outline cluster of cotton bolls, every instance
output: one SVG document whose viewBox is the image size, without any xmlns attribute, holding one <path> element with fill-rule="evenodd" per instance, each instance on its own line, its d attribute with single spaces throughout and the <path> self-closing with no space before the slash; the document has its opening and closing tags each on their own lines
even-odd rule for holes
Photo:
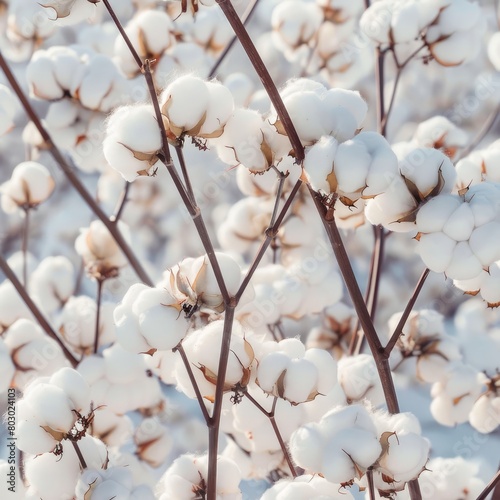
<svg viewBox="0 0 500 500">
<path fill-rule="evenodd" d="M 427 56 L 434 59 L 443 66 L 456 66 L 472 59 L 478 53 L 485 24 L 484 17 L 478 4 L 465 0 L 445 0 L 434 2 L 421 2 L 415 1 L 401 2 L 397 0 L 382 0 L 371 5 L 362 16 L 360 23 L 362 31 L 376 44 L 382 47 L 391 47 L 401 45 L 424 45 L 428 51 Z"/>
<path fill-rule="evenodd" d="M 305 469 L 306 473 L 320 474 L 330 482 L 346 486 L 352 485 L 356 482 L 366 483 L 365 475 L 368 468 L 372 468 L 375 486 L 378 491 L 390 494 L 403 489 L 406 483 L 418 477 L 424 469 L 428 459 L 429 443 L 422 435 L 418 421 L 412 414 L 389 415 L 371 410 L 360 404 L 346 407 L 338 407 L 325 414 L 319 422 L 304 425 L 293 433 L 290 440 L 290 450 L 295 463 Z"/>
<path fill-rule="evenodd" d="M 276 5 L 272 13 L 272 39 L 277 49 L 283 52 L 291 62 L 300 61 L 306 74 L 320 74 L 333 85 L 353 85 L 363 77 L 370 69 L 373 58 L 366 43 L 361 42 L 357 29 L 357 19 L 363 8 L 362 2 L 358 1 L 349 3 L 333 0 L 311 2 L 300 0 L 287 0 Z"/>
</svg>

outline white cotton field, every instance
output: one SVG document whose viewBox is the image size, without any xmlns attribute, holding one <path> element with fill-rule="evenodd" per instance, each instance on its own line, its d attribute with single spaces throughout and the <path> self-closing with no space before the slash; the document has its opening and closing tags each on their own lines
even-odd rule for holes
<svg viewBox="0 0 500 500">
<path fill-rule="evenodd" d="M 376 500 L 482 500 L 500 498 L 500 111 L 500 10 L 493 0 L 50 0 L 4 0 L 0 2 L 0 469 L 0 498 L 31 500 Z"/>
</svg>

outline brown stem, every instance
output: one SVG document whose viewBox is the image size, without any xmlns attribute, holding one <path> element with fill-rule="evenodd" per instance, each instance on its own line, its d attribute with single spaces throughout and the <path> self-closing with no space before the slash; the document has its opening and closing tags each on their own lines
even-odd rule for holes
<svg viewBox="0 0 500 500">
<path fill-rule="evenodd" d="M 79 447 L 77 442 L 73 441 L 71 441 L 72 444 L 77 455 L 81 465 L 83 469 L 87 469 L 87 465 L 82 453 Z"/>
<path fill-rule="evenodd" d="M 193 205 L 197 204 L 196 203 L 195 197 L 190 178 L 188 171 L 183 153 L 183 148 L 180 146 L 175 146 L 176 154 L 180 165 L 186 188 L 189 197 Z"/>
<path fill-rule="evenodd" d="M 499 496 L 498 485 L 500 485 L 500 469 L 487 485 L 477 498 L 476 500 L 486 500 L 487 496 L 494 490 L 493 500 L 498 500 Z"/>
<path fill-rule="evenodd" d="M 369 500 L 375 500 L 375 490 L 373 476 L 373 470 L 371 467 L 367 469 L 366 473 L 368 485 L 368 492 Z"/>
<path fill-rule="evenodd" d="M 291 474 L 294 478 L 298 476 L 297 472 L 294 465 L 289 452 L 283 439 L 281 433 L 275 420 L 275 411 L 277 403 L 278 398 L 276 397 L 274 398 L 272 408 L 270 412 L 269 412 L 249 394 L 245 388 L 244 393 L 248 400 L 260 411 L 267 416 L 272 426 L 281 449 L 285 459 L 289 467 Z"/>
<path fill-rule="evenodd" d="M 121 217 L 128 201 L 128 196 L 131 185 L 131 182 L 126 181 L 123 189 L 120 196 L 120 200 L 119 200 L 113 216 L 112 215 L 111 219 L 113 223 L 117 224 Z"/>
<path fill-rule="evenodd" d="M 0 253 L 0 268 L 5 275 L 12 283 L 21 297 L 28 307 L 37 321 L 47 334 L 57 342 L 61 348 L 64 354 L 74 368 L 78 365 L 78 361 L 68 349 L 54 331 L 37 306 L 33 301 L 9 265 L 4 257 Z"/>
<path fill-rule="evenodd" d="M 221 352 L 219 360 L 213 413 L 209 421 L 208 479 L 207 496 L 208 500 L 216 500 L 217 471 L 218 442 L 220 430 L 220 421 L 222 409 L 224 387 L 230 350 L 231 335 L 232 331 L 234 316 L 235 305 L 231 304 L 226 306 L 221 346 Z"/>
<path fill-rule="evenodd" d="M 420 293 L 430 272 L 430 270 L 426 268 L 423 272 L 418 282 L 396 327 L 394 332 L 386 346 L 384 350 L 384 356 L 389 359 L 389 357 L 403 331 L 404 327 Z"/>
<path fill-rule="evenodd" d="M 14 76 L 8 64 L 0 51 L 0 66 L 30 119 L 37 129 L 53 157 L 69 181 L 92 211 L 103 223 L 109 231 L 124 254 L 140 279 L 149 286 L 153 286 L 153 283 L 117 227 L 106 215 L 86 189 L 60 152 L 56 146 L 34 110 Z"/>
<path fill-rule="evenodd" d="M 210 421 L 210 417 L 203 398 L 196 380 L 193 373 L 191 366 L 181 342 L 173 349 L 173 353 L 174 352 L 178 351 L 188 374 L 188 376 L 195 392 L 199 405 L 206 423 L 208 424 Z"/>
<path fill-rule="evenodd" d="M 333 214 L 333 207 L 327 210 L 318 194 L 313 191 L 310 187 L 310 192 L 322 221 L 336 258 L 342 275 L 355 309 L 359 318 L 371 351 L 376 363 L 377 370 L 381 381 L 388 409 L 390 413 L 399 413 L 399 406 L 390 368 L 388 361 L 383 355 L 383 348 L 365 303 L 364 299 L 357 282 Z"/>
<path fill-rule="evenodd" d="M 24 216 L 22 236 L 22 247 L 23 267 L 22 271 L 23 279 L 23 286 L 27 288 L 28 284 L 28 256 L 27 254 L 28 250 L 29 228 L 29 217 L 31 208 L 29 206 L 24 209 Z"/>
<path fill-rule="evenodd" d="M 225 59 L 237 40 L 237 36 L 235 34 L 222 52 L 219 56 L 217 60 L 213 66 L 208 76 L 208 79 L 212 79 L 216 75 L 219 68 L 222 63 Z M 251 0 L 241 18 L 242 23 L 245 25 L 250 19 L 257 5 L 259 0 Z"/>
<path fill-rule="evenodd" d="M 263 257 L 268 247 L 275 237 L 279 228 L 281 225 L 290 207 L 303 182 L 299 179 L 294 186 L 287 199 L 283 207 L 272 226 L 266 230 L 266 237 L 261 246 L 235 296 L 235 300 L 238 302 L 248 285 Z"/>
<path fill-rule="evenodd" d="M 95 355 L 98 351 L 99 345 L 100 323 L 101 302 L 102 296 L 102 291 L 104 280 L 102 279 L 97 279 L 97 286 L 96 309 L 96 320 L 95 324 L 94 345 L 94 349 L 93 351 Z"/>
<path fill-rule="evenodd" d="M 384 88 L 384 64 L 385 60 L 386 50 L 382 50 L 378 47 L 376 48 L 377 62 L 375 68 L 375 73 L 377 92 L 377 120 L 379 131 L 384 136 L 383 126 L 382 126 L 385 116 Z"/>
<path fill-rule="evenodd" d="M 304 158 L 304 149 L 292 121 L 275 85 L 264 63 L 237 13 L 232 4 L 231 0 L 216 0 L 232 27 L 242 46 L 255 69 L 275 108 L 279 118 L 282 123 L 294 150 L 297 162 L 302 162 Z"/>
</svg>

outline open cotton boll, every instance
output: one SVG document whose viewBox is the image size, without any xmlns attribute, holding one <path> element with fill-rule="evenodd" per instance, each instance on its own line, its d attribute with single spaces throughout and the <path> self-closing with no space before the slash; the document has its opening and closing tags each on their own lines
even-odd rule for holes
<svg viewBox="0 0 500 500">
<path fill-rule="evenodd" d="M 427 267 L 434 272 L 441 273 L 446 271 L 452 260 L 453 253 L 457 242 L 443 233 L 437 233 L 425 234 L 421 236 L 416 250 Z"/>
<path fill-rule="evenodd" d="M 97 8 L 96 4 L 101 0 L 48 0 L 42 5 L 47 11 L 48 17 L 60 26 L 71 26 L 86 20 L 91 20 L 97 15 Z"/>
<path fill-rule="evenodd" d="M 175 29 L 173 22 L 167 13 L 160 10 L 147 9 L 139 11 L 125 26 L 125 31 L 134 47 L 143 61 L 155 59 L 159 59 L 165 51 L 175 43 L 175 38 L 173 33 Z M 137 64 L 123 38 L 120 36 L 116 38 L 114 50 L 117 63 L 120 68 L 128 77 L 132 77 L 140 73 L 140 69 Z"/>
<path fill-rule="evenodd" d="M 69 347 L 80 354 L 87 355 L 93 352 L 95 339 L 96 319 L 97 308 L 95 299 L 85 296 L 80 296 L 76 297 L 70 297 L 63 307 L 60 322 L 59 331 Z M 113 314 L 114 304 L 109 302 L 102 302 L 100 307 L 99 328 L 99 346 L 105 345 L 111 342 L 115 339 L 115 330 L 113 320 Z"/>
<path fill-rule="evenodd" d="M 173 444 L 167 427 L 161 424 L 157 418 L 148 417 L 144 419 L 137 428 L 134 437 L 134 442 L 137 448 L 136 453 L 140 459 L 146 462 L 152 467 L 158 467 L 162 465 L 172 449 Z"/>
<path fill-rule="evenodd" d="M 1 136 L 9 132 L 14 126 L 14 118 L 16 114 L 17 110 L 16 103 L 13 95 L 9 88 L 2 84 L 0 84 L 0 136 Z"/>
<path fill-rule="evenodd" d="M 362 1 L 358 0 L 353 1 L 347 0 L 319 0 L 317 3 L 321 6 L 325 13 L 325 18 L 332 22 L 342 24 L 346 22 L 363 11 L 364 7 L 365 7 Z"/>
<path fill-rule="evenodd" d="M 159 125 L 156 119 L 152 105 L 145 104 L 136 106 L 118 107 L 108 120 L 106 130 L 106 136 L 103 143 L 103 149 L 104 155 L 110 166 L 119 172 L 125 180 L 132 182 L 138 175 L 149 175 L 159 158 L 157 154 L 162 149 L 162 140 Z"/>
<path fill-rule="evenodd" d="M 447 118 L 443 116 L 436 116 L 419 124 L 414 134 L 414 139 L 420 146 L 433 148 L 441 150 L 447 156 L 453 159 L 459 149 L 465 147 L 468 141 L 468 136 L 466 132 L 455 125 Z"/>
<path fill-rule="evenodd" d="M 495 31 L 492 35 L 488 43 L 488 55 L 491 63 L 497 71 L 500 71 L 500 33 Z"/>
<path fill-rule="evenodd" d="M 216 55 L 222 51 L 230 41 L 233 34 L 232 30 L 229 25 L 223 21 L 223 15 L 216 9 L 202 9 L 197 15 L 191 30 L 191 35 L 196 43 L 202 46 L 210 54 Z"/>
<path fill-rule="evenodd" d="M 303 164 L 304 169 L 312 189 L 318 192 L 322 192 L 328 194 L 336 189 L 335 182 L 332 182 L 333 163 L 338 147 L 338 142 L 334 137 L 324 136 L 320 140 L 310 147 L 306 148 L 305 157 Z"/>
<path fill-rule="evenodd" d="M 220 352 L 223 333 L 224 321 L 218 320 L 210 323 L 202 329 L 191 332 L 183 342 L 184 351 L 189 360 L 196 367 L 193 371 L 202 395 L 207 400 L 213 402 L 218 376 Z M 239 322 L 234 322 L 231 339 L 231 347 L 224 384 L 224 392 L 230 391 L 239 384 L 243 386 L 247 386 L 251 373 L 251 366 L 254 360 L 253 348 L 247 339 L 248 335 Z M 175 376 L 179 389 L 189 397 L 195 398 L 196 396 L 191 382 L 182 360 L 177 358 L 175 368 Z"/>
<path fill-rule="evenodd" d="M 26 69 L 26 76 L 31 94 L 37 98 L 51 101 L 63 98 L 66 92 L 70 89 L 73 78 L 81 64 L 80 55 L 73 47 L 54 46 L 44 50 L 37 50 L 34 54 Z"/>
<path fill-rule="evenodd" d="M 33 492 L 33 498 L 43 498 L 49 500 L 57 500 L 61 498 L 74 498 L 75 489 L 81 473 L 81 463 L 72 445 L 65 445 L 61 456 L 57 456 L 48 452 L 37 456 L 31 456 L 26 459 L 25 468 L 26 477 L 30 485 L 29 493 Z M 107 465 L 108 455 L 106 447 L 101 441 L 91 436 L 84 436 L 78 443 L 81 452 L 85 459 L 88 468 L 102 469 Z"/>
<path fill-rule="evenodd" d="M 193 493 L 198 493 L 205 494 L 207 485 L 209 480 L 208 475 L 208 455 L 203 455 L 186 454 L 177 458 L 161 478 L 158 489 L 159 496 L 159 500 L 167 500 L 175 498 L 179 500 L 188 500 L 193 498 Z M 227 457 L 220 455 L 217 458 L 217 477 L 216 494 L 218 499 L 223 500 L 241 500 L 242 497 L 239 488 L 239 484 L 241 480 L 241 473 L 236 463 Z"/>
<path fill-rule="evenodd" d="M 10 352 L 8 347 L 4 342 L 3 338 L 0 338 L 0 361 L 1 359 L 0 368 L 0 392 L 5 393 L 11 385 L 16 369 L 12 360 Z"/>
<path fill-rule="evenodd" d="M 459 362 L 455 362 L 449 366 L 442 379 L 433 385 L 431 390 L 432 400 L 430 408 L 432 414 L 436 421 L 445 426 L 453 426 L 467 421 L 470 412 L 475 402 L 481 393 L 482 387 L 482 374 L 470 366 Z"/>
<path fill-rule="evenodd" d="M 4 280 L 0 285 L 0 332 L 2 333 L 6 330 L 16 321 L 21 318 L 33 318 L 32 314 L 25 303 L 20 296 L 10 280 Z"/>
<path fill-rule="evenodd" d="M 344 392 L 349 403 L 358 402 L 368 399 L 375 407 L 383 403 L 384 399 L 382 388 L 376 369 L 375 362 L 371 356 L 366 354 L 361 354 L 356 356 L 346 357 L 339 360 L 338 365 L 338 381 Z"/>
<path fill-rule="evenodd" d="M 225 163 L 231 165 L 242 164 L 252 172 L 257 173 L 263 172 L 269 169 L 274 162 L 275 156 L 270 146 L 270 141 L 273 131 L 271 125 L 263 119 L 262 115 L 256 111 L 245 109 L 236 109 L 226 123 L 224 129 L 224 134 L 212 141 L 216 147 L 219 158 Z"/>
<path fill-rule="evenodd" d="M 314 3 L 310 3 L 294 0 L 287 0 L 278 4 L 273 10 L 271 21 L 273 32 L 273 38 L 278 47 L 284 50 L 298 48 L 300 45 L 308 43 L 317 31 L 323 20 L 323 14 L 319 6 Z"/>
<path fill-rule="evenodd" d="M 15 209 L 23 209 L 34 208 L 48 199 L 54 190 L 55 184 L 54 180 L 49 170 L 43 165 L 39 163 L 31 161 L 27 161 L 19 164 L 15 167 L 9 180 L 0 186 L 0 192 L 2 196 L 1 204 L 3 209 L 8 213 L 12 213 Z"/>
<path fill-rule="evenodd" d="M 75 284 L 75 273 L 73 265 L 67 257 L 61 256 L 50 256 L 42 260 L 30 277 L 29 287 L 34 299 L 42 308 L 47 314 L 51 314 L 62 306 L 71 296 L 74 290 Z"/>
<path fill-rule="evenodd" d="M 319 476 L 306 474 L 293 479 L 283 479 L 275 483 L 264 494 L 260 500 L 304 500 L 315 499 L 322 500 L 326 499 L 343 500 L 353 500 L 354 498 L 350 492 L 342 488 L 340 484 L 334 484 Z"/>
<path fill-rule="evenodd" d="M 490 265 L 488 273 L 484 272 L 482 276 L 483 276 L 480 289 L 480 294 L 482 299 L 486 301 L 489 307 L 498 307 L 500 304 L 500 285 L 499 281 L 500 275 L 500 260 Z"/>
<path fill-rule="evenodd" d="M 104 279 L 116 276 L 119 268 L 123 267 L 129 262 L 109 231 L 101 220 L 95 220 L 91 222 L 89 227 L 80 229 L 80 234 L 75 241 L 75 248 L 77 252 L 82 258 L 88 273 L 98 279 Z M 121 221 L 118 221 L 118 228 L 126 241 L 130 241 L 130 234 L 128 226 Z"/>
</svg>

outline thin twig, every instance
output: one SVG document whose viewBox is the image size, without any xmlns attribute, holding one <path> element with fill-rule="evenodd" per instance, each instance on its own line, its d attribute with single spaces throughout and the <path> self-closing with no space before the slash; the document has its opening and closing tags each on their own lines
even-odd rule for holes
<svg viewBox="0 0 500 500">
<path fill-rule="evenodd" d="M 377 63 L 375 67 L 375 74 L 377 90 L 377 121 L 380 133 L 384 136 L 383 127 L 383 123 L 385 116 L 384 88 L 384 64 L 385 60 L 386 50 L 381 50 L 378 46 L 376 49 Z"/>
<path fill-rule="evenodd" d="M 289 467 L 291 473 L 294 478 L 298 476 L 297 472 L 294 465 L 289 452 L 283 439 L 280 431 L 275 420 L 275 411 L 277 403 L 278 398 L 274 397 L 272 408 L 270 412 L 269 412 L 252 397 L 246 389 L 243 392 L 244 394 L 251 403 L 265 415 L 267 416 L 272 426 L 281 449 L 285 459 Z"/>
<path fill-rule="evenodd" d="M 194 376 L 191 366 L 181 342 L 173 349 L 173 353 L 174 352 L 178 351 L 181 357 L 189 378 L 194 390 L 201 410 L 206 423 L 208 424 L 210 420 L 210 417 L 195 377 Z"/>
<path fill-rule="evenodd" d="M 96 319 L 95 323 L 94 344 L 94 349 L 93 351 L 95 355 L 98 351 L 99 345 L 100 323 L 101 301 L 102 295 L 102 291 L 104 280 L 102 279 L 97 279 L 97 286 L 96 309 Z"/>
<path fill-rule="evenodd" d="M 22 247 L 23 269 L 22 273 L 23 277 L 23 283 L 24 287 L 28 287 L 28 248 L 29 230 L 30 212 L 31 208 L 29 206 L 24 209 L 24 216 L 22 236 Z"/>
<path fill-rule="evenodd" d="M 217 378 L 213 414 L 209 421 L 209 438 L 208 461 L 208 477 L 207 500 L 215 500 L 216 496 L 217 476 L 217 466 L 218 444 L 220 429 L 220 421 L 222 409 L 224 387 L 230 350 L 230 345 L 232 329 L 234 317 L 235 306 L 233 304 L 226 306 L 223 329 L 221 349 L 217 373 Z"/>
<path fill-rule="evenodd" d="M 389 357 L 397 342 L 401 335 L 405 325 L 412 310 L 421 291 L 430 272 L 430 270 L 426 268 L 423 272 L 411 296 L 394 332 L 386 346 L 384 350 L 384 356 L 388 358 Z"/>
<path fill-rule="evenodd" d="M 368 492 L 369 500 L 375 500 L 375 490 L 373 476 L 373 468 L 369 467 L 366 472 L 367 479 L 368 483 Z"/>
<path fill-rule="evenodd" d="M 140 279 L 149 286 L 153 286 L 153 282 L 149 277 L 146 272 L 117 227 L 107 216 L 89 193 L 73 170 L 66 161 L 55 144 L 28 100 L 13 74 L 8 64 L 0 51 L 0 66 L 30 119 L 37 129 L 51 154 L 69 181 L 92 211 L 103 223 L 109 231 L 124 254 L 132 267 Z"/>
<path fill-rule="evenodd" d="M 292 121 L 275 85 L 268 71 L 246 29 L 233 6 L 231 0 L 216 0 L 232 27 L 264 86 L 283 126 L 287 134 L 295 153 L 295 157 L 298 163 L 302 162 L 304 158 L 304 149 Z"/>
<path fill-rule="evenodd" d="M 176 154 L 180 165 L 186 188 L 188 194 L 193 205 L 197 204 L 196 203 L 194 192 L 186 164 L 183 152 L 183 148 L 180 146 L 175 146 Z"/>
<path fill-rule="evenodd" d="M 131 183 L 125 180 L 125 184 L 120 196 L 117 206 L 111 219 L 116 225 L 121 217 L 128 201 L 128 196 L 131 185 Z"/>
<path fill-rule="evenodd" d="M 73 441 L 71 441 L 77 456 L 83 469 L 86 469 L 87 467 L 86 461 L 85 460 L 82 454 L 77 442 Z"/>
<path fill-rule="evenodd" d="M 220 66 L 227 56 L 238 39 L 236 35 L 234 35 L 223 51 L 219 56 L 217 60 L 213 66 L 208 76 L 208 79 L 212 79 L 216 75 L 218 70 Z M 259 0 L 252 0 L 247 7 L 241 18 L 242 23 L 245 25 L 247 24 L 256 8 Z"/>
<path fill-rule="evenodd" d="M 0 253 L 0 268 L 5 275 L 12 283 L 23 300 L 30 310 L 37 321 L 47 334 L 57 342 L 61 348 L 64 354 L 74 368 L 78 365 L 78 361 L 68 349 L 52 328 L 41 312 L 38 307 L 33 301 L 9 265 L 4 257 Z"/>
<path fill-rule="evenodd" d="M 303 182 L 299 179 L 294 186 L 287 199 L 281 211 L 277 217 L 272 227 L 268 228 L 266 231 L 266 237 L 262 244 L 238 290 L 235 296 L 235 298 L 238 302 L 248 285 L 263 257 L 268 247 L 275 237 L 279 228 Z"/>
<path fill-rule="evenodd" d="M 493 495 L 492 500 L 498 500 L 500 497 L 500 493 L 499 489 L 500 483 L 500 469 L 490 481 L 485 488 L 477 498 L 476 500 L 485 500 L 490 492 L 494 491 Z"/>
<path fill-rule="evenodd" d="M 476 148 L 492 129 L 494 125 L 497 120 L 500 109 L 500 103 L 498 103 L 490 114 L 489 116 L 480 130 L 470 143 L 458 156 L 454 162 L 457 162 L 468 155 Z"/>
</svg>

